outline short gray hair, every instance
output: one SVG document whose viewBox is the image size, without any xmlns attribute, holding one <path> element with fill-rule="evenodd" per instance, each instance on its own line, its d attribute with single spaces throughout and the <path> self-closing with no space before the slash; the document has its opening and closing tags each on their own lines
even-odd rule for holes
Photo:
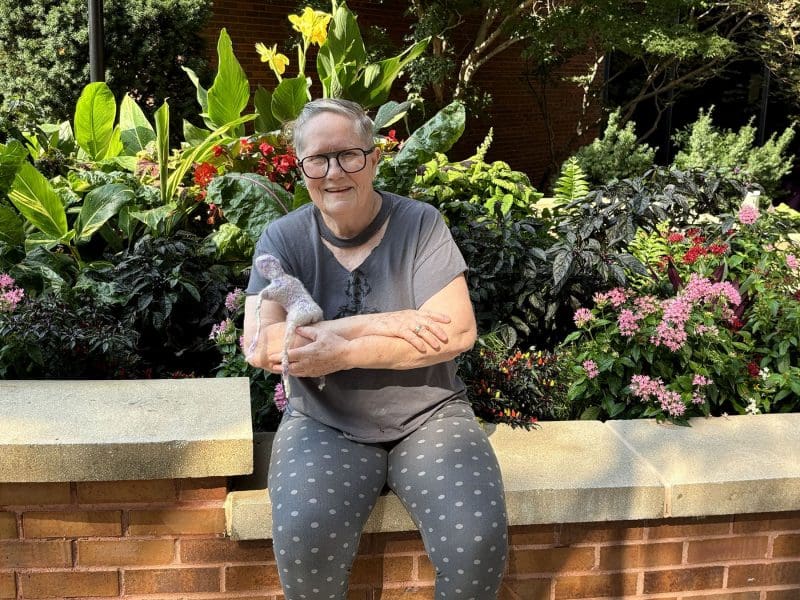
<svg viewBox="0 0 800 600">
<path fill-rule="evenodd" d="M 369 148 L 373 145 L 375 136 L 374 123 L 359 104 L 348 100 L 337 98 L 323 98 L 310 101 L 303 108 L 296 119 L 288 124 L 287 128 L 296 154 L 300 156 L 305 145 L 306 125 L 313 117 L 326 112 L 338 114 L 348 118 L 352 121 L 357 134 Z"/>
</svg>

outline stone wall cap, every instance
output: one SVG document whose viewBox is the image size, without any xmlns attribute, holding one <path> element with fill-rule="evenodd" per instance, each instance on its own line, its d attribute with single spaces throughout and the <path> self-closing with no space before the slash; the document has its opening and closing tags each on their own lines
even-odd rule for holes
<svg viewBox="0 0 800 600">
<path fill-rule="evenodd" d="M 542 422 L 540 429 L 529 431 L 502 426 L 488 426 L 491 441 L 503 473 L 510 525 L 644 520 L 680 517 L 800 510 L 800 413 L 691 419 L 689 428 L 648 420 L 596 422 L 592 421 Z M 268 491 L 264 490 L 229 492 L 228 511 L 228 533 L 236 540 L 271 538 L 271 517 Z M 380 498 L 366 526 L 366 532 L 413 531 L 415 526 L 394 493 Z"/>
<path fill-rule="evenodd" d="M 0 380 L 0 481 L 15 482 L 84 481 L 220 476 L 243 474 L 252 471 L 252 434 L 248 378 L 210 378 L 206 379 L 121 380 Z"/>
</svg>

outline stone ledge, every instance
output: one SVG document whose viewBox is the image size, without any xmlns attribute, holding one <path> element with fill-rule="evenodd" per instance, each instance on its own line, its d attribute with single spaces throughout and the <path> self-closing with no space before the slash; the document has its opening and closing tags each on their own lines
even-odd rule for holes
<svg viewBox="0 0 800 600">
<path fill-rule="evenodd" d="M 679 427 L 647 420 L 598 422 L 544 422 L 539 430 L 528 432 L 498 425 L 489 437 L 498 456 L 505 483 L 510 525 L 615 521 L 798 510 L 800 506 L 800 414 L 693 418 L 691 427 Z M 230 491 L 226 503 L 228 534 L 235 540 L 271 538 L 271 506 L 266 489 Z M 367 523 L 366 532 L 413 531 L 417 529 L 394 493 L 381 497 Z M 264 488 L 264 462 L 272 440 L 268 437 L 257 440 L 256 473 L 246 483 Z"/>
<path fill-rule="evenodd" d="M 0 380 L 0 482 L 28 482 L 138 480 L 238 475 L 252 472 L 252 435 L 248 378 L 87 381 Z"/>
</svg>

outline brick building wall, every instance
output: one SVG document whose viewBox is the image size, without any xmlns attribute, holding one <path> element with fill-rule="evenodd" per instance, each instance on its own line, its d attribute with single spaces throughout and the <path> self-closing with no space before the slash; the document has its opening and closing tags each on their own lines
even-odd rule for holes
<svg viewBox="0 0 800 600">
<path fill-rule="evenodd" d="M 535 186 L 544 190 L 553 173 L 553 165 L 558 166 L 576 148 L 597 136 L 597 127 L 593 125 L 599 115 L 599 106 L 592 103 L 586 116 L 581 116 L 583 95 L 575 85 L 555 82 L 547 91 L 547 109 L 550 114 L 553 139 L 551 152 L 547 127 L 535 95 L 526 81 L 523 70 L 524 63 L 518 50 L 513 47 L 479 69 L 475 82 L 492 95 L 493 101 L 487 113 L 468 116 L 467 130 L 448 156 L 457 160 L 470 156 L 484 139 L 491 126 L 494 132 L 493 142 L 487 157 L 488 161 L 503 160 L 513 168 L 527 173 Z M 215 0 L 213 8 L 214 14 L 204 34 L 212 61 L 216 59 L 215 46 L 219 31 L 224 27 L 232 38 L 234 51 L 246 73 L 253 89 L 260 84 L 270 89 L 277 83 L 275 77 L 260 60 L 254 48 L 256 41 L 282 48 L 291 35 L 291 26 L 286 17 L 296 11 L 296 2 L 273 0 L 255 3 L 248 0 Z M 403 49 L 407 43 L 403 38 L 409 31 L 411 20 L 405 13 L 407 2 L 387 2 L 380 4 L 372 0 L 352 0 L 347 4 L 357 17 L 362 33 L 371 25 L 385 27 L 395 46 Z M 589 57 L 578 57 L 560 70 L 558 78 L 584 74 Z M 459 35 L 466 41 L 476 23 L 459 26 Z M 284 49 L 291 61 L 288 73 L 296 73 L 296 52 Z M 394 90 L 402 97 L 402 85 L 397 83 Z M 313 70 L 313 59 L 307 64 L 307 72 Z M 579 122 L 583 125 L 580 135 L 576 133 Z"/>
<path fill-rule="evenodd" d="M 0 599 L 89 597 L 145 599 L 281 599 L 270 541 L 236 542 L 225 537 L 224 503 L 227 479 L 217 478 L 142 481 L 57 483 L 0 483 Z M 502 600 L 554 600 L 627 598 L 641 600 L 795 600 L 800 597 L 800 512 L 669 520 L 511 527 L 511 554 L 501 596 Z M 432 600 L 434 573 L 417 533 L 365 534 L 353 572 L 349 600 Z"/>
</svg>

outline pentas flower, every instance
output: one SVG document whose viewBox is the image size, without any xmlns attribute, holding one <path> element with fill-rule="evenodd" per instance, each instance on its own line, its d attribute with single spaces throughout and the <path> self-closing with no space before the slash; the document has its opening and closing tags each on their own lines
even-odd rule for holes
<svg viewBox="0 0 800 600">
<path fill-rule="evenodd" d="M 646 402 L 651 400 L 653 397 L 658 400 L 663 411 L 672 417 L 679 417 L 685 414 L 686 406 L 679 393 L 667 389 L 663 382 L 660 378 L 653 379 L 645 375 L 635 375 L 631 377 L 630 387 L 631 393 Z"/>
<path fill-rule="evenodd" d="M 237 336 L 236 326 L 232 320 L 228 318 L 219 323 L 212 326 L 212 329 L 209 338 L 218 344 L 232 344 L 236 342 Z"/>
<path fill-rule="evenodd" d="M 627 295 L 624 289 L 618 287 L 602 293 L 600 292 L 594 294 L 593 299 L 598 306 L 602 306 L 609 302 L 615 308 L 620 306 L 627 300 Z"/>
<path fill-rule="evenodd" d="M 793 270 L 800 268 L 800 261 L 792 254 L 787 254 L 785 258 L 788 267 Z"/>
<path fill-rule="evenodd" d="M 588 379 L 593 379 L 599 375 L 599 370 L 598 366 L 595 361 L 590 359 L 584 361 L 582 365 L 587 374 Z"/>
<path fill-rule="evenodd" d="M 227 295 L 224 303 L 226 308 L 229 312 L 234 312 L 238 310 L 243 304 L 244 299 L 245 295 L 242 289 L 237 287 L 231 292 Z"/>
<path fill-rule="evenodd" d="M 591 311 L 587 308 L 578 308 L 575 312 L 573 316 L 573 320 L 578 327 L 582 327 L 594 319 L 594 316 Z"/>
<path fill-rule="evenodd" d="M 24 289 L 15 286 L 15 280 L 7 274 L 0 272 L 0 312 L 11 312 L 15 310 L 17 306 L 24 296 Z"/>
<path fill-rule="evenodd" d="M 755 223 L 758 219 L 760 215 L 758 208 L 757 208 L 751 204 L 743 204 L 739 210 L 738 214 L 738 218 L 741 223 L 745 225 L 751 225 Z"/>
<path fill-rule="evenodd" d="M 639 329 L 639 322 L 643 317 L 640 315 L 635 313 L 629 309 L 623 309 L 620 313 L 618 319 L 618 325 L 621 335 L 627 337 L 632 337 Z"/>
<path fill-rule="evenodd" d="M 692 383 L 693 386 L 707 386 L 713 383 L 711 379 L 699 374 L 695 374 Z"/>
</svg>

